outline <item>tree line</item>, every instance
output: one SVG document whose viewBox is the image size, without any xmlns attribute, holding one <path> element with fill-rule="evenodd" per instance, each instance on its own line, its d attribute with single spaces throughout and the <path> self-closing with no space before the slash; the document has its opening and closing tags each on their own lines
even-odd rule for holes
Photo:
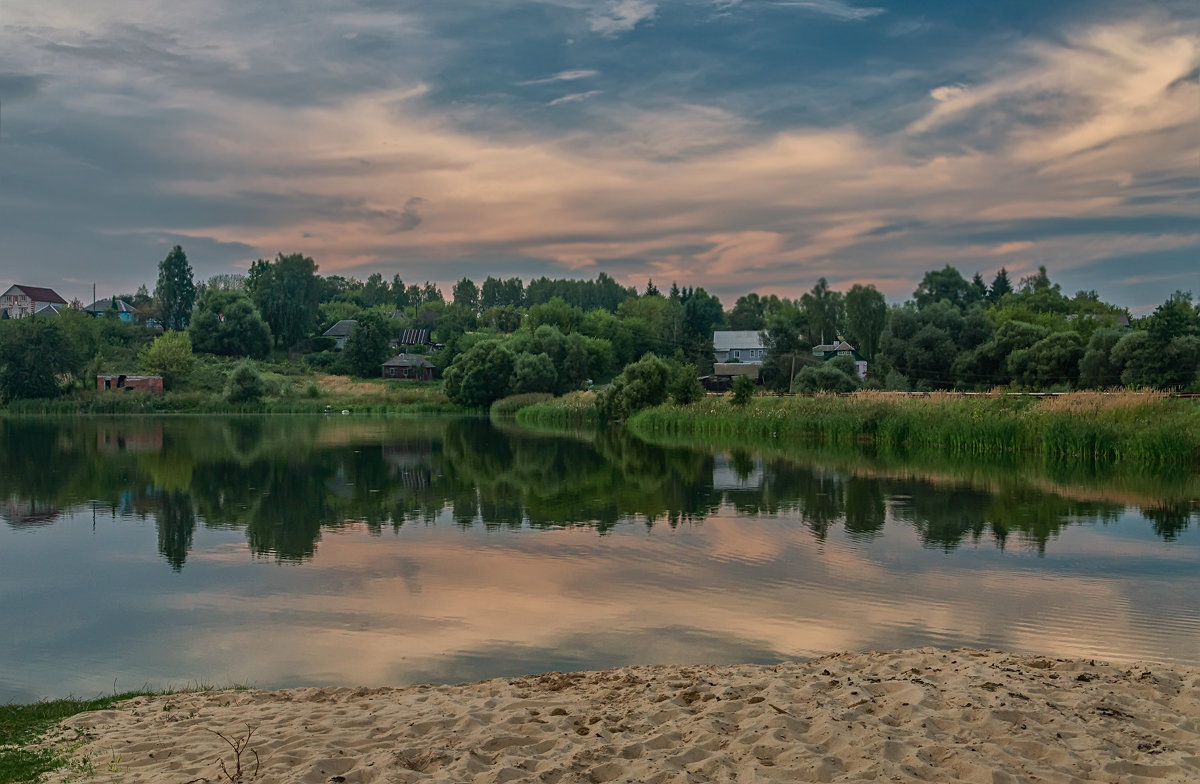
<svg viewBox="0 0 1200 784">
<path fill-rule="evenodd" d="M 988 283 L 979 273 L 968 279 L 952 266 L 926 272 L 908 302 L 890 305 L 875 286 L 859 284 L 838 292 L 823 278 L 795 299 L 751 291 L 727 308 L 704 288 L 673 285 L 664 293 L 650 280 L 641 292 L 600 273 L 594 280 L 487 278 L 479 283 L 465 277 L 453 285 L 449 301 L 434 283 L 410 283 L 376 273 L 364 279 L 321 274 L 314 259 L 297 253 L 253 261 L 245 275 L 221 275 L 196 283 L 184 249 L 176 245 L 160 264 L 153 296 L 143 287 L 127 298 L 162 334 L 120 322 L 116 313 L 95 320 L 80 313 L 0 322 L 0 395 L 5 399 L 55 396 L 106 369 L 157 371 L 176 384 L 190 372 L 193 354 L 297 361 L 317 370 L 377 378 L 398 334 L 409 328 L 429 330 L 429 344 L 409 349 L 428 353 L 453 401 L 480 408 L 504 396 L 527 392 L 562 393 L 619 378 L 681 401 L 698 394 L 694 379 L 712 371 L 714 329 L 757 331 L 768 350 L 759 378 L 768 388 L 784 391 L 851 390 L 862 387 L 903 390 L 1014 388 L 1048 390 L 1126 386 L 1195 390 L 1200 382 L 1200 311 L 1188 292 L 1176 292 L 1146 317 L 1131 319 L 1123 307 L 1101 301 L 1093 290 L 1066 295 L 1043 268 L 1015 283 L 1002 267 Z M 867 377 L 861 380 L 850 360 L 820 361 L 811 348 L 840 338 L 851 342 L 869 365 Z M 343 319 L 358 322 L 343 352 L 321 333 Z M 660 364 L 632 366 L 652 354 Z M 620 408 L 622 396 L 612 392 L 611 404 Z"/>
</svg>

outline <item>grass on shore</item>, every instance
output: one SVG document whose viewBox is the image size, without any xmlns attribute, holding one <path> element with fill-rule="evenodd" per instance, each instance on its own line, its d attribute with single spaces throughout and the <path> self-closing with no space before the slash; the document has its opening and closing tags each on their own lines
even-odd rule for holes
<svg viewBox="0 0 1200 784">
<path fill-rule="evenodd" d="M 1153 465 L 1200 462 L 1200 400 L 1174 399 L 1160 392 L 1079 392 L 1048 398 L 995 394 L 966 396 L 953 393 L 912 396 L 864 391 L 848 396 L 756 397 L 746 406 L 735 406 L 728 396 L 711 396 L 689 406 L 662 406 L 636 413 L 626 424 L 633 433 L 649 440 L 665 437 L 766 444 L 795 440 L 871 444 L 883 451 L 934 451 L 962 455 L 1038 455 L 1063 460 L 1136 461 Z M 515 419 L 522 425 L 567 426 L 599 422 L 593 397 L 565 397 L 519 410 Z"/>
<path fill-rule="evenodd" d="M 935 450 L 964 455 L 1005 454 L 1035 454 L 1064 459 L 1136 461 L 1152 464 L 1200 461 L 1200 409 L 1193 399 L 1172 399 L 1161 393 L 1124 391 L 1115 393 L 1083 392 L 1048 398 L 1004 395 L 966 396 L 949 393 L 913 397 L 865 391 L 846 397 L 827 395 L 791 398 L 759 398 L 746 407 L 736 407 L 726 398 L 709 398 L 687 407 L 661 407 L 641 412 L 630 420 L 629 427 L 634 433 L 756 437 L 764 440 L 805 438 L 836 442 L 865 442 L 887 450 Z"/>
<path fill-rule="evenodd" d="M 554 428 L 559 429 L 577 429 L 583 427 L 597 427 L 601 421 L 595 401 L 595 393 L 589 390 L 573 392 L 551 400 L 546 400 L 522 407 L 515 411 L 515 420 L 522 426 L 538 429 Z"/>
<path fill-rule="evenodd" d="M 61 398 L 10 401 L 4 409 L 4 414 L 19 415 L 246 413 L 286 414 L 321 413 L 328 407 L 336 411 L 347 409 L 357 413 L 392 414 L 420 414 L 457 413 L 462 410 L 446 398 L 441 383 L 350 379 L 345 376 L 318 374 L 290 380 L 263 373 L 269 393 L 260 400 L 245 402 L 229 402 L 219 390 L 195 390 L 169 391 L 161 395 L 137 392 L 82 390 Z"/>
<path fill-rule="evenodd" d="M 0 784 L 36 782 L 42 775 L 64 766 L 66 758 L 52 750 L 39 747 L 45 733 L 64 719 L 83 712 L 108 709 L 121 701 L 153 693 L 144 690 L 91 699 L 64 698 L 33 703 L 0 705 Z"/>
</svg>

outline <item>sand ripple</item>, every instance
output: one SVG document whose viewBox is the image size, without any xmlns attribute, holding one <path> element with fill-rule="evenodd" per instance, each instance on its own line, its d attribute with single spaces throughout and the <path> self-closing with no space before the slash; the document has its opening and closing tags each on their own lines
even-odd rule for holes
<svg viewBox="0 0 1200 784">
<path fill-rule="evenodd" d="M 981 784 L 1200 781 L 1200 670 L 1156 665 L 1114 666 L 1099 662 L 1015 656 L 995 651 L 924 649 L 874 654 L 842 654 L 775 666 L 629 667 L 590 673 L 557 673 L 455 686 L 428 685 L 399 689 L 301 689 L 282 691 L 222 691 L 135 699 L 109 711 L 78 715 L 65 723 L 56 742 L 74 750 L 72 764 L 51 781 L 218 782 L 237 772 L 235 752 L 217 733 L 236 743 L 250 735 L 241 756 L 243 781 L 315 784 L 350 782 L 652 782 L 964 782 Z"/>
</svg>

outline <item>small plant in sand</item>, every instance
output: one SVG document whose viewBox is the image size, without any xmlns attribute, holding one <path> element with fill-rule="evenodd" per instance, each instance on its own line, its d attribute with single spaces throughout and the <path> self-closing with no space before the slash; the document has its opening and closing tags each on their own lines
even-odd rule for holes
<svg viewBox="0 0 1200 784">
<path fill-rule="evenodd" d="M 253 734 L 256 728 L 248 727 L 245 735 L 231 738 L 216 730 L 207 729 L 223 741 L 232 749 L 234 756 L 234 769 L 231 773 L 228 769 L 223 758 L 218 758 L 218 764 L 221 774 L 217 781 L 226 781 L 232 784 L 238 784 L 245 780 L 245 776 L 249 775 L 251 779 L 257 778 L 260 766 L 260 760 L 257 751 L 249 746 Z M 254 757 L 254 772 L 249 774 L 244 770 L 243 756 L 248 754 Z M 198 779 L 187 784 L 196 784 L 207 781 L 207 779 Z M 249 758 L 245 760 L 248 765 Z"/>
</svg>

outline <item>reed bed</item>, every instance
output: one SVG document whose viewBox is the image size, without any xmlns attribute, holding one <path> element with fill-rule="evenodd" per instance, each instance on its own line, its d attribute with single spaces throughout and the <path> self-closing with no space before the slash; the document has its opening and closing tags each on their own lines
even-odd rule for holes
<svg viewBox="0 0 1200 784">
<path fill-rule="evenodd" d="M 572 392 L 557 398 L 522 407 L 515 411 L 515 418 L 518 424 L 529 427 L 573 429 L 583 427 L 597 427 L 600 423 L 600 417 L 596 405 L 594 392 L 590 391 Z"/>
<path fill-rule="evenodd" d="M 935 450 L 964 455 L 1035 454 L 1058 458 L 1096 460 L 1134 460 L 1152 464 L 1200 463 L 1200 402 L 1152 393 L 1124 391 L 1109 393 L 1079 393 L 1044 399 L 995 393 L 975 397 L 943 392 L 919 397 L 865 391 L 848 396 L 825 395 L 791 398 L 757 398 L 749 407 L 734 407 L 725 397 L 710 397 L 686 407 L 659 407 L 636 414 L 627 425 L 636 434 L 767 440 L 807 439 L 838 443 L 871 443 L 886 450 Z"/>
</svg>

